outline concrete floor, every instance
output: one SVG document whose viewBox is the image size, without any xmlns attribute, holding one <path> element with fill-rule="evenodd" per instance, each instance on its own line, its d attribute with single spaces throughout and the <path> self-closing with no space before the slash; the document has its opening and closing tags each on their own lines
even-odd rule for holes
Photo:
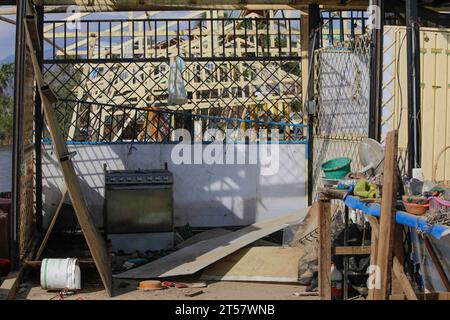
<svg viewBox="0 0 450 320">
<path fill-rule="evenodd" d="M 64 299 L 71 300 L 103 300 L 107 299 L 116 300 L 221 300 L 254 300 L 258 299 L 263 300 L 292 300 L 319 299 L 316 297 L 299 297 L 293 294 L 305 291 L 305 287 L 294 284 L 285 284 L 242 282 L 219 281 L 215 282 L 205 282 L 209 285 L 204 288 L 170 288 L 157 291 L 143 291 L 136 289 L 138 285 L 138 281 L 133 281 L 118 279 L 114 279 L 113 284 L 113 297 L 108 297 L 98 279 L 91 279 L 83 279 L 82 289 L 74 295 L 65 297 Z M 31 275 L 28 280 L 22 284 L 16 297 L 18 299 L 41 300 L 60 300 L 59 292 L 48 292 L 40 288 L 38 275 Z M 191 284 L 189 283 L 199 282 L 197 275 L 187 277 L 179 277 L 169 280 Z M 194 297 L 188 297 L 185 295 L 195 291 L 202 291 L 204 292 Z"/>
</svg>

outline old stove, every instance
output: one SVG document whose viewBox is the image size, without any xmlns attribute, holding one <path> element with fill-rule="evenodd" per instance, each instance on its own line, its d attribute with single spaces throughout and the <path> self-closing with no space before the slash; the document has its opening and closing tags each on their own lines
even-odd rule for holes
<svg viewBox="0 0 450 320">
<path fill-rule="evenodd" d="M 149 250 L 159 250 L 173 247 L 174 238 L 173 225 L 173 174 L 167 170 L 139 170 L 105 170 L 105 230 L 108 240 L 110 240 L 113 252 L 121 250 L 128 253 L 138 250 L 142 252 Z"/>
</svg>

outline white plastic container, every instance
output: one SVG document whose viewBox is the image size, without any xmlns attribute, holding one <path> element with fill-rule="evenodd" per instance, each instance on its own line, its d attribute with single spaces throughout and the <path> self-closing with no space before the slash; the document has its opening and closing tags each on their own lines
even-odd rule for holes
<svg viewBox="0 0 450 320">
<path fill-rule="evenodd" d="M 49 290 L 77 290 L 81 289 L 81 274 L 77 258 L 67 258 L 65 259 L 43 259 L 41 266 L 40 272 L 40 276 L 41 288 Z"/>
</svg>

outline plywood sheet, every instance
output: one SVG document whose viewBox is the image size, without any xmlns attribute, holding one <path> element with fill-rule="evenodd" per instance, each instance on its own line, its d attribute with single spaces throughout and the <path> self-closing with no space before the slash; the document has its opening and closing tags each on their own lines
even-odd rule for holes
<svg viewBox="0 0 450 320">
<path fill-rule="evenodd" d="M 213 239 L 202 241 L 179 250 L 162 258 L 134 269 L 115 275 L 116 278 L 145 279 L 168 277 L 193 274 L 255 241 L 284 228 L 285 226 L 301 222 L 309 208 L 304 208 L 293 213 L 251 225 L 242 229 Z"/>
<path fill-rule="evenodd" d="M 218 280 L 241 281 L 281 282 L 293 283 L 298 281 L 298 262 L 303 254 L 302 248 L 284 247 L 252 247 L 250 248 L 243 248 L 211 265 L 205 269 L 201 277 L 202 280 Z"/>
</svg>

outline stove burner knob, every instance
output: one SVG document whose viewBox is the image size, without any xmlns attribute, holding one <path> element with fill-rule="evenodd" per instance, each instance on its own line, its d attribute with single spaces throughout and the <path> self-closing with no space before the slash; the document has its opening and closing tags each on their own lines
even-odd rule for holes
<svg viewBox="0 0 450 320">
<path fill-rule="evenodd" d="M 147 180 L 149 181 L 153 181 L 153 177 L 148 177 Z"/>
<path fill-rule="evenodd" d="M 166 176 L 162 179 L 165 181 L 168 181 L 169 179 L 170 178 Z"/>
<path fill-rule="evenodd" d="M 127 180 L 127 182 L 131 182 L 133 180 L 129 177 L 125 180 Z"/>
<path fill-rule="evenodd" d="M 143 178 L 142 180 L 142 177 L 137 177 L 137 181 L 140 182 L 142 182 Z"/>
<path fill-rule="evenodd" d="M 119 178 L 119 182 L 123 182 L 124 180 L 124 178 Z"/>
<path fill-rule="evenodd" d="M 109 180 L 109 182 L 114 182 L 117 180 L 115 178 L 111 178 L 107 180 Z"/>
</svg>

